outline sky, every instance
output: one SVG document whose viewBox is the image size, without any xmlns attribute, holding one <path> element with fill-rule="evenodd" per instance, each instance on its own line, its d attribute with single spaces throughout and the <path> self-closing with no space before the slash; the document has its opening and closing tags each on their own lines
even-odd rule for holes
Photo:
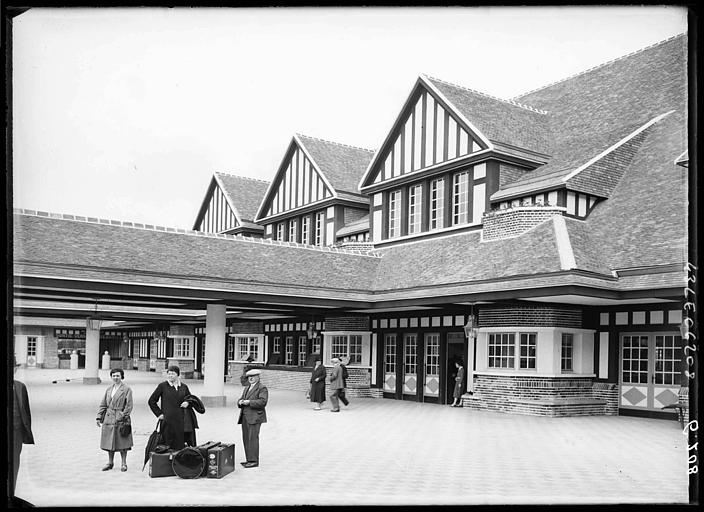
<svg viewBox="0 0 704 512">
<path fill-rule="evenodd" d="M 296 133 L 374 150 L 381 145 L 421 73 L 507 100 L 687 31 L 687 11 L 679 7 L 612 7 L 261 8 L 151 8 L 33 9 L 13 19 L 13 207 L 191 229 L 214 171 L 271 181 L 275 176 L 289 142 Z"/>
</svg>

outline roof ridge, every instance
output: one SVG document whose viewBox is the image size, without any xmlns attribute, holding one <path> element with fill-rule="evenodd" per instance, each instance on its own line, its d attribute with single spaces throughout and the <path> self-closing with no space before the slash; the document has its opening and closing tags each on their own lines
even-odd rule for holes
<svg viewBox="0 0 704 512">
<path fill-rule="evenodd" d="M 347 147 L 354 149 L 362 150 L 368 152 L 374 153 L 377 151 L 357 146 L 350 145 L 324 139 L 303 134 L 299 133 L 296 133 L 297 136 L 305 138 L 319 141 L 340 146 Z"/>
<path fill-rule="evenodd" d="M 511 99 L 506 99 L 491 95 L 487 93 L 456 84 L 427 75 L 423 75 L 428 78 L 441 83 L 455 87 L 486 97 L 521 108 L 544 115 L 550 112 L 543 110 L 523 104 Z"/>
<path fill-rule="evenodd" d="M 597 69 L 632 56 L 668 42 L 679 37 L 685 36 L 688 32 L 683 32 L 644 47 L 633 51 L 629 53 L 615 58 L 569 76 L 540 87 L 525 92 L 515 97 L 521 97 L 556 85 L 593 71 Z"/>
<path fill-rule="evenodd" d="M 256 178 L 252 178 L 247 176 L 238 175 L 222 171 L 215 171 L 214 174 L 226 175 L 227 176 L 234 177 L 247 180 L 260 182 L 268 184 L 272 182 Z"/>
<path fill-rule="evenodd" d="M 211 233 L 193 230 L 132 222 L 69 214 L 54 213 L 28 209 L 13 208 L 13 214 L 40 217 L 92 224 L 100 224 L 153 231 L 183 234 L 191 236 L 237 240 L 243 240 L 248 242 L 307 249 L 322 252 L 334 252 L 374 257 L 382 257 L 372 250 L 366 251 L 340 248 L 331 246 L 317 246 L 285 241 L 278 241 L 270 239 L 246 236 L 241 234 L 233 235 L 218 233 Z"/>
</svg>

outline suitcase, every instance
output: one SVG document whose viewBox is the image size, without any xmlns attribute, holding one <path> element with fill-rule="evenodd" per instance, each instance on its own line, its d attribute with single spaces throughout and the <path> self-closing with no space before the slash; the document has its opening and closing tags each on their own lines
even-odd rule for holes
<svg viewBox="0 0 704 512">
<path fill-rule="evenodd" d="M 234 471 L 235 451 L 235 444 L 222 444 L 208 450 L 208 469 L 207 478 L 221 478 Z"/>
<path fill-rule="evenodd" d="M 150 454 L 149 465 L 149 476 L 153 478 L 156 477 L 175 476 L 172 465 L 173 453 L 169 452 L 165 453 L 157 453 L 153 452 Z"/>
<path fill-rule="evenodd" d="M 202 457 L 205 462 L 201 476 L 202 477 L 206 477 L 208 473 L 208 450 L 217 446 L 222 443 L 215 441 L 209 441 L 195 447 L 201 452 Z"/>
</svg>

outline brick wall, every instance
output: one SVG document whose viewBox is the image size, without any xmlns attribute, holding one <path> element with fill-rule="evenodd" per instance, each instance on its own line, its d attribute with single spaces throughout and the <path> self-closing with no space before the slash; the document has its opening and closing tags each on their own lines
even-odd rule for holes
<svg viewBox="0 0 704 512">
<path fill-rule="evenodd" d="M 263 322 L 235 322 L 228 326 L 228 332 L 234 334 L 259 334 L 264 332 Z"/>
<path fill-rule="evenodd" d="M 256 366 L 262 371 L 261 380 L 268 388 L 306 392 L 309 388 L 312 368 L 299 367 L 281 368 L 273 368 Z M 349 376 L 347 382 L 347 389 L 346 394 L 351 397 L 364 397 L 381 398 L 383 394 L 381 389 L 374 389 L 370 388 L 371 374 L 369 369 L 363 368 L 348 367 Z M 239 384 L 245 363 L 231 362 L 228 365 L 228 381 Z M 326 394 L 330 395 L 329 383 L 326 383 Z M 328 367 L 326 373 L 329 378 L 332 368 Z"/>
<path fill-rule="evenodd" d="M 582 328 L 582 311 L 578 309 L 534 306 L 510 306 L 501 308 L 483 307 L 479 310 L 478 325 L 482 327 L 524 326 L 529 327 L 555 327 Z"/>
<path fill-rule="evenodd" d="M 483 218 L 482 242 L 487 242 L 506 239 L 518 236 L 548 219 L 554 216 L 563 214 L 564 208 L 549 206 L 518 206 L 484 213 Z"/>
<path fill-rule="evenodd" d="M 462 401 L 464 406 L 474 409 L 524 414 L 554 416 L 606 415 L 608 402 L 605 398 L 595 397 L 591 378 L 585 377 L 564 378 L 552 377 L 497 375 L 479 375 L 474 376 L 475 391 L 473 395 L 464 395 Z"/>
<path fill-rule="evenodd" d="M 368 316 L 346 316 L 344 317 L 325 317 L 325 331 L 370 331 L 370 321 Z"/>
<path fill-rule="evenodd" d="M 618 412 L 619 402 L 619 390 L 618 385 L 614 383 L 598 382 L 594 382 L 592 388 L 592 397 L 606 401 L 606 403 L 604 410 L 604 414 L 608 416 L 616 416 L 620 413 Z"/>
</svg>

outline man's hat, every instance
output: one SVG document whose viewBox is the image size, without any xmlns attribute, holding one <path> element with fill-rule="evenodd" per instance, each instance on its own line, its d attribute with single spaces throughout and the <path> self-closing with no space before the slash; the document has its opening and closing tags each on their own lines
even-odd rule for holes
<svg viewBox="0 0 704 512">
<path fill-rule="evenodd" d="M 258 375 L 262 374 L 261 370 L 257 369 L 252 369 L 246 372 L 246 374 L 247 377 Z"/>
</svg>

